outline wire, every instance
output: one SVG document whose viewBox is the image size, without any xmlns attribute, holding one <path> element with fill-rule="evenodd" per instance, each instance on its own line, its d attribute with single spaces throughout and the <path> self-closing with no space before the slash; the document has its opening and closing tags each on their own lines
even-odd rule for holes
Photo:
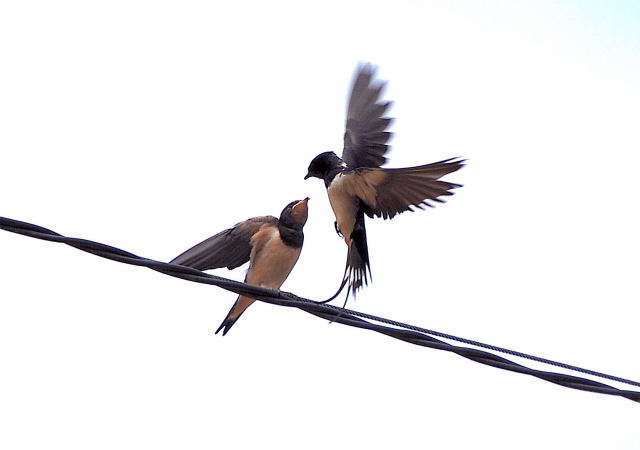
<svg viewBox="0 0 640 450">
<path fill-rule="evenodd" d="M 593 392 L 624 397 L 640 403 L 640 392 L 620 389 L 592 380 L 571 375 L 538 370 L 527 367 L 486 351 L 453 345 L 430 336 L 431 335 L 547 364 L 635 386 L 640 386 L 640 382 L 602 373 L 475 341 L 383 318 L 360 312 L 325 304 L 300 297 L 290 293 L 254 286 L 205 273 L 189 267 L 163 262 L 141 257 L 121 249 L 93 241 L 65 236 L 43 227 L 7 218 L 0 217 L 0 228 L 15 233 L 50 241 L 63 243 L 98 256 L 124 263 L 139 266 L 143 266 L 167 275 L 195 282 L 214 285 L 238 294 L 248 295 L 257 300 L 278 305 L 298 308 L 310 314 L 335 322 L 354 327 L 371 330 L 416 345 L 452 352 L 476 362 L 509 371 L 527 374 L 566 387 Z M 367 320 L 383 323 L 397 328 L 372 323 Z"/>
</svg>

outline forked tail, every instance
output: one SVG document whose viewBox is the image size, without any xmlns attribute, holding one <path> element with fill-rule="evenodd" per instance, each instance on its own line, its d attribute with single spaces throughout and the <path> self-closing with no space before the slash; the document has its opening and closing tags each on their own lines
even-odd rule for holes
<svg viewBox="0 0 640 450">
<path fill-rule="evenodd" d="M 222 329 L 222 336 L 226 335 L 231 328 L 240 317 L 246 309 L 253 301 L 253 299 L 248 299 L 244 297 L 247 300 L 251 300 L 251 303 L 245 306 L 244 303 L 248 302 L 241 302 L 242 296 L 239 296 L 227 315 L 215 333 L 218 334 Z"/>
<path fill-rule="evenodd" d="M 355 297 L 358 290 L 362 288 L 371 280 L 371 274 L 366 233 L 364 212 L 361 207 L 357 214 L 354 228 L 351 234 L 351 242 L 348 249 L 347 261 L 343 278 L 343 281 L 348 279 L 348 285 L 347 298 L 350 292 Z"/>
</svg>

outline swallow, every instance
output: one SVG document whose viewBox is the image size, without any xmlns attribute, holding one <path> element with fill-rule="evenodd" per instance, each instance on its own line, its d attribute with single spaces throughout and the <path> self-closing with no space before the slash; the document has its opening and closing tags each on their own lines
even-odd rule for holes
<svg viewBox="0 0 640 450">
<path fill-rule="evenodd" d="M 461 168 L 465 161 L 458 158 L 452 158 L 429 164 L 405 168 L 380 168 L 388 159 L 384 156 L 389 150 L 388 141 L 393 134 L 387 130 L 393 119 L 384 116 L 390 105 L 391 101 L 381 101 L 381 95 L 386 83 L 375 79 L 375 68 L 369 64 L 359 65 L 353 78 L 348 104 L 342 158 L 332 151 L 321 153 L 311 160 L 305 179 L 315 177 L 324 181 L 330 203 L 336 219 L 334 223 L 336 231 L 344 240 L 348 248 L 347 260 L 343 282 L 349 281 L 349 289 L 354 295 L 371 277 L 371 273 L 364 217 L 390 219 L 403 212 L 434 206 L 431 202 L 445 203 L 441 197 L 453 195 L 452 190 L 462 185 L 440 180 L 444 176 Z"/>
<path fill-rule="evenodd" d="M 231 270 L 249 261 L 249 266 L 244 283 L 278 290 L 294 267 L 300 255 L 304 240 L 303 229 L 308 217 L 308 198 L 289 203 L 282 211 L 279 219 L 273 216 L 261 216 L 248 219 L 207 239 L 176 257 L 170 262 L 203 270 L 225 267 Z M 243 313 L 256 300 L 240 294 L 236 301 L 216 332 L 222 331 L 223 337 L 227 333 Z"/>
</svg>

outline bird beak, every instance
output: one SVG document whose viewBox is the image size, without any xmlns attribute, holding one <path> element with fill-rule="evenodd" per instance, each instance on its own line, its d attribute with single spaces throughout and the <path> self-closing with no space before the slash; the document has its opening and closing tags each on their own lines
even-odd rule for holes
<svg viewBox="0 0 640 450">
<path fill-rule="evenodd" d="M 292 210 L 294 217 L 303 217 L 304 219 L 300 220 L 304 223 L 306 220 L 308 212 L 308 206 L 307 206 L 309 199 L 309 197 L 299 201 L 295 204 L 293 205 Z"/>
<path fill-rule="evenodd" d="M 307 173 L 304 178 L 304 180 L 306 180 L 311 177 L 311 174 L 309 173 Z"/>
<path fill-rule="evenodd" d="M 294 205 L 292 209 L 294 210 L 303 209 L 307 209 L 307 204 L 309 200 L 309 197 L 299 201 Z"/>
</svg>

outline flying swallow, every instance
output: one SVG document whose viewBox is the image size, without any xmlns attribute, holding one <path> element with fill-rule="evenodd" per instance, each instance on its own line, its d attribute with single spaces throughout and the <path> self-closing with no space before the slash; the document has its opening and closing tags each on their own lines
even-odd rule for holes
<svg viewBox="0 0 640 450">
<path fill-rule="evenodd" d="M 245 279 L 245 283 L 278 290 L 287 278 L 299 258 L 304 240 L 303 229 L 308 217 L 308 198 L 305 199 L 291 202 L 283 209 L 279 219 L 272 216 L 264 216 L 251 218 L 240 223 L 209 238 L 174 258 L 171 263 L 192 267 L 201 270 L 206 270 L 224 267 L 235 269 L 250 260 L 249 266 Z M 216 334 L 222 330 L 224 336 L 243 313 L 255 300 L 240 294 L 237 300 L 216 332 Z"/>
<path fill-rule="evenodd" d="M 349 288 L 353 294 L 367 282 L 371 275 L 364 215 L 389 219 L 405 211 L 413 211 L 413 206 L 423 210 L 423 205 L 434 207 L 430 202 L 445 202 L 439 197 L 453 195 L 451 190 L 462 185 L 439 180 L 444 176 L 464 166 L 464 160 L 452 158 L 430 164 L 406 168 L 380 168 L 388 159 L 384 156 L 389 150 L 388 142 L 392 134 L 387 130 L 393 119 L 384 116 L 392 102 L 379 100 L 386 83 L 375 79 L 375 68 L 369 64 L 359 66 L 352 81 L 350 97 L 348 104 L 342 157 L 338 157 L 334 152 L 325 152 L 318 155 L 311 161 L 305 179 L 315 177 L 324 180 L 330 203 L 336 218 L 335 224 L 336 232 L 343 237 L 348 249 L 344 280 L 349 280 Z"/>
</svg>

